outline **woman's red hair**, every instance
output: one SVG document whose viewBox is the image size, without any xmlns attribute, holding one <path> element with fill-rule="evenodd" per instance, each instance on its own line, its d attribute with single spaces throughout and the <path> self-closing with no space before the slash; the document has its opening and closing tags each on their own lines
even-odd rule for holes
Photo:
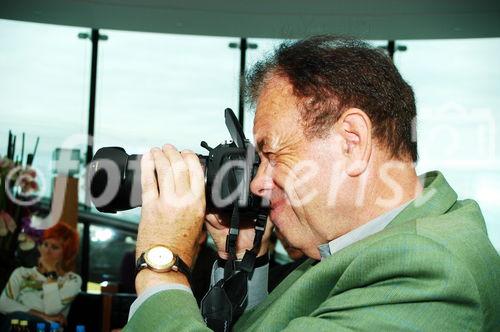
<svg viewBox="0 0 500 332">
<path fill-rule="evenodd" d="M 54 226 L 50 228 L 45 230 L 43 236 L 43 240 L 50 239 L 56 239 L 61 241 L 63 249 L 63 257 L 62 266 L 63 270 L 68 271 L 72 269 L 74 261 L 78 252 L 79 244 L 79 237 L 77 231 L 72 228 L 63 222 L 59 222 Z"/>
</svg>

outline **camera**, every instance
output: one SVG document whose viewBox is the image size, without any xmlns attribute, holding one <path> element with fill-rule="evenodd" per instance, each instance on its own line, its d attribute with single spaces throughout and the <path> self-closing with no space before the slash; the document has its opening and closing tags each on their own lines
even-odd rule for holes
<svg viewBox="0 0 500 332">
<path fill-rule="evenodd" d="M 203 140 L 200 145 L 208 151 L 208 155 L 198 155 L 204 169 L 207 210 L 231 216 L 229 222 L 229 231 L 226 237 L 226 252 L 230 255 L 224 266 L 224 284 L 218 283 L 207 293 L 202 301 L 202 312 L 209 327 L 230 326 L 232 319 L 243 312 L 247 295 L 246 287 L 248 278 L 252 274 L 265 230 L 269 210 L 268 201 L 250 192 L 250 183 L 257 173 L 260 161 L 253 145 L 245 138 L 242 128 L 232 110 L 225 109 L 225 122 L 232 140 L 212 148 Z M 88 173 L 87 183 L 91 200 L 99 211 L 113 213 L 137 207 L 142 205 L 141 197 L 142 193 L 140 169 L 141 155 L 128 155 L 124 149 L 119 147 L 106 147 L 98 150 L 91 161 Z M 240 263 L 236 264 L 236 247 L 240 227 L 253 226 L 255 232 L 252 249 L 246 251 Z M 240 224 L 240 216 L 245 222 L 246 226 Z"/>
<path fill-rule="evenodd" d="M 203 140 L 200 145 L 208 151 L 208 155 L 197 155 L 204 169 L 207 209 L 216 212 L 232 211 L 236 205 L 240 214 L 254 213 L 266 205 L 264 200 L 250 192 L 250 184 L 257 172 L 260 161 L 253 145 L 246 139 L 241 126 L 232 110 L 228 108 L 225 111 L 225 123 L 232 140 L 212 148 Z M 103 147 L 96 152 L 91 162 L 87 176 L 87 184 L 92 202 L 100 212 L 114 213 L 142 206 L 141 193 L 141 186 L 140 161 L 142 156 L 136 154 L 128 155 L 122 147 Z"/>
</svg>

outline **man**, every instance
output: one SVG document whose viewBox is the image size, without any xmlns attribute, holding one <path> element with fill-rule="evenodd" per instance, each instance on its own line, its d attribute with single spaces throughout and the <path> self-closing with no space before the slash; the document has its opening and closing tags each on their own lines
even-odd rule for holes
<svg viewBox="0 0 500 332">
<path fill-rule="evenodd" d="M 310 258 L 295 270 L 270 294 L 255 295 L 264 288 L 254 285 L 249 286 L 249 297 L 261 302 L 245 312 L 234 325 L 235 330 L 289 331 L 340 330 L 492 330 L 500 326 L 500 259 L 488 239 L 479 206 L 472 200 L 458 201 L 456 194 L 439 172 L 432 172 L 417 178 L 414 167 L 417 155 L 412 133 L 412 126 L 416 113 L 412 89 L 401 77 L 390 59 L 380 51 L 360 42 L 320 36 L 281 46 L 272 57 L 258 64 L 250 77 L 249 90 L 256 107 L 254 137 L 262 163 L 250 187 L 253 193 L 271 199 L 270 220 L 291 245 L 306 254 Z M 156 244 L 163 244 L 190 266 L 197 237 L 201 229 L 205 211 L 204 186 L 202 171 L 196 156 L 188 151 L 179 152 L 170 144 L 144 155 L 142 163 L 143 207 L 137 245 L 137 257 Z M 139 298 L 132 308 L 127 330 L 207 330 L 189 288 L 187 277 L 182 273 L 171 271 L 160 273 L 144 268 L 137 276 L 136 283 Z M 217 215 L 207 215 L 207 225 L 223 259 L 226 228 Z M 252 229 L 240 232 L 238 256 L 251 247 Z M 266 236 L 258 256 L 266 256 L 268 236 Z"/>
</svg>

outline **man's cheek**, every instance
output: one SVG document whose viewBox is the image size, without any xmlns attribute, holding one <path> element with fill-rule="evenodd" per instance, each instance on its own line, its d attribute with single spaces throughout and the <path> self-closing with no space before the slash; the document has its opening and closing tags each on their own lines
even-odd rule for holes
<svg viewBox="0 0 500 332">
<path fill-rule="evenodd" d="M 326 203 L 328 207 L 335 207 L 338 199 L 342 192 L 340 189 L 343 188 L 346 182 L 349 178 L 349 175 L 343 171 L 343 165 L 341 162 L 337 162 L 332 165 L 333 166 L 330 174 L 325 174 L 324 179 L 325 183 L 328 183 L 327 199 L 327 203 Z"/>
<path fill-rule="evenodd" d="M 319 168 L 316 162 L 309 160 L 305 160 L 296 164 L 285 174 L 281 175 L 280 181 L 282 181 L 284 190 L 287 194 L 290 204 L 294 207 L 299 207 L 308 204 L 317 196 L 318 192 L 314 184 L 316 183 L 319 175 Z"/>
</svg>

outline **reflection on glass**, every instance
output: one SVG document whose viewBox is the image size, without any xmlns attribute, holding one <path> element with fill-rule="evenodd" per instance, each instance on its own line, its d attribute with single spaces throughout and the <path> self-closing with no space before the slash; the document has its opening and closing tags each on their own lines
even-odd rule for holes
<svg viewBox="0 0 500 332">
<path fill-rule="evenodd" d="M 99 53 L 95 138 L 95 150 L 104 146 L 120 146 L 125 148 L 128 153 L 142 153 L 152 147 L 168 143 L 174 144 L 178 149 L 190 149 L 198 153 L 208 153 L 200 147 L 200 141 L 205 140 L 212 146 L 230 138 L 224 123 L 224 109 L 230 107 L 237 112 L 238 100 L 239 50 L 228 47 L 230 42 L 239 42 L 234 38 L 208 37 L 102 30 L 101 34 L 106 34 L 110 38 L 100 44 Z M 138 223 L 140 208 L 135 210 L 122 212 L 116 216 Z"/>
<path fill-rule="evenodd" d="M 239 51 L 228 47 L 230 42 L 234 42 L 235 38 L 205 37 L 148 33 L 109 31 L 104 30 L 100 33 L 107 35 L 109 39 L 101 44 L 99 56 L 96 132 L 95 148 L 110 145 L 124 146 L 130 153 L 142 153 L 146 149 L 169 142 L 181 149 L 191 149 L 197 152 L 205 152 L 199 145 L 202 139 L 213 145 L 228 138 L 224 123 L 223 111 L 227 106 L 237 110 L 238 94 Z"/>
<path fill-rule="evenodd" d="M 89 276 L 89 281 L 97 283 L 104 281 L 119 283 L 122 277 L 121 274 L 127 272 L 134 274 L 134 267 L 127 268 L 125 272 L 122 271 L 122 265 L 126 255 L 135 252 L 135 246 L 136 236 L 130 233 L 111 228 L 91 225 L 90 230 Z"/>
<path fill-rule="evenodd" d="M 272 55 L 273 51 L 285 40 L 281 39 L 261 38 L 249 38 L 248 41 L 249 44 L 255 44 L 257 47 L 254 49 L 248 49 L 246 55 L 246 62 L 245 67 L 247 72 L 251 71 L 252 67 L 259 61 L 263 60 L 268 56 Z M 244 131 L 246 138 L 251 140 L 253 143 L 253 126 L 254 114 L 255 110 L 253 106 L 251 109 L 249 105 L 245 105 L 245 111 Z"/>
<path fill-rule="evenodd" d="M 33 166 L 37 168 L 39 176 L 43 176 L 46 184 L 44 196 L 49 196 L 51 188 L 51 160 L 53 151 L 71 137 L 85 134 L 87 130 L 88 88 L 90 42 L 78 38 L 78 34 L 88 29 L 6 20 L 0 20 L 0 117 L 1 121 L 0 132 L 0 155 L 5 155 L 7 147 L 7 138 L 9 129 L 18 135 L 16 151 L 21 152 L 20 140 L 22 132 L 26 133 L 26 152 L 32 152 L 37 137 L 41 137 Z M 85 138 L 78 143 L 87 143 Z"/>
<path fill-rule="evenodd" d="M 490 239 L 499 251 L 500 247 L 500 208 L 498 204 L 500 200 L 500 137 L 497 132 L 500 122 L 500 61 L 498 57 L 500 50 L 500 38 L 486 39 L 437 40 L 431 41 L 401 41 L 397 43 L 408 47 L 407 52 L 396 52 L 395 61 L 403 77 L 414 87 L 417 100 L 417 135 L 420 159 L 417 166 L 419 173 L 435 169 L 441 170 L 461 198 L 472 198 L 479 202 L 485 218 Z"/>
</svg>

